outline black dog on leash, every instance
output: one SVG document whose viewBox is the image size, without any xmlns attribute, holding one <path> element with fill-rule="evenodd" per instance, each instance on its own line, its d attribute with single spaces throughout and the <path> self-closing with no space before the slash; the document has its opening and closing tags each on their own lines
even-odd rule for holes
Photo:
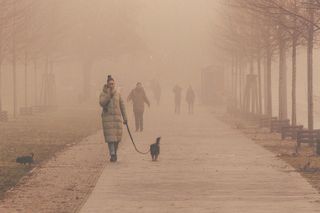
<svg viewBox="0 0 320 213">
<path fill-rule="evenodd" d="M 161 137 L 159 137 L 156 139 L 156 143 L 150 145 L 150 152 L 152 159 L 152 161 L 157 161 L 158 157 L 160 153 L 160 143 Z"/>
<path fill-rule="evenodd" d="M 16 162 L 22 164 L 26 165 L 27 164 L 32 165 L 30 164 L 34 163 L 34 155 L 32 152 L 30 156 L 21 156 L 16 158 Z"/>
</svg>

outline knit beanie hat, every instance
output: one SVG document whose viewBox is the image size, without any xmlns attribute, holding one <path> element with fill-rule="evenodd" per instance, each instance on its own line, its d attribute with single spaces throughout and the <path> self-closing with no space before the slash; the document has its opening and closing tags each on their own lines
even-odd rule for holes
<svg viewBox="0 0 320 213">
<path fill-rule="evenodd" d="M 107 80 L 107 82 L 111 81 L 115 81 L 114 80 L 111 75 L 108 75 Z"/>
</svg>

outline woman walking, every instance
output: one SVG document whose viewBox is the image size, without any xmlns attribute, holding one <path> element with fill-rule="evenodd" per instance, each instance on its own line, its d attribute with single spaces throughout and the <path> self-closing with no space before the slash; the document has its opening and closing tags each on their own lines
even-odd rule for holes
<svg viewBox="0 0 320 213">
<path fill-rule="evenodd" d="M 107 84 L 104 86 L 100 96 L 100 105 L 103 109 L 102 114 L 102 122 L 105 140 L 108 145 L 110 157 L 110 162 L 117 162 L 117 154 L 118 146 L 121 141 L 122 137 L 122 125 L 127 123 L 127 119 L 125 107 L 124 102 L 119 92 L 115 88 L 115 82 L 113 78 L 109 75 L 107 79 Z"/>
</svg>

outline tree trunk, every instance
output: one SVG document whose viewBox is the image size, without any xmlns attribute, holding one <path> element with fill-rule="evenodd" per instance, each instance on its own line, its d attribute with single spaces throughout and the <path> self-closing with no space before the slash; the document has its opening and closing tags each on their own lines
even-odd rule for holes
<svg viewBox="0 0 320 213">
<path fill-rule="evenodd" d="M 262 115 L 262 95 L 261 78 L 261 59 L 260 50 L 258 50 L 257 63 L 258 79 L 258 114 Z"/>
<path fill-rule="evenodd" d="M 292 37 L 292 95 L 291 99 L 292 97 L 291 103 L 292 101 L 292 109 L 291 122 L 292 126 L 296 126 L 297 125 L 297 121 L 296 102 L 296 81 L 297 55 L 297 38 L 298 40 L 297 31 L 297 19 L 298 18 L 294 17 L 294 29 Z M 294 11 L 296 14 L 297 10 L 297 2 L 298 1 L 294 0 Z"/>
<path fill-rule="evenodd" d="M 49 67 L 49 57 L 47 53 L 45 61 L 45 67 L 44 72 L 42 76 L 42 81 L 40 95 L 40 104 L 43 106 L 48 106 L 48 83 Z"/>
<path fill-rule="evenodd" d="M 266 115 L 267 115 L 267 110 L 268 106 L 267 101 L 268 94 L 267 81 L 267 69 L 268 71 L 267 66 L 268 68 L 267 63 L 267 57 L 264 57 L 263 60 L 263 78 L 264 76 L 263 81 L 263 114 Z"/>
<path fill-rule="evenodd" d="M 266 78 L 267 76 L 266 83 L 266 95 L 267 93 L 266 102 L 266 106 L 267 106 L 266 110 L 266 114 L 268 117 L 272 117 L 272 111 L 273 106 L 272 99 L 272 53 L 270 43 L 270 41 L 268 41 L 267 44 L 267 54 L 266 63 L 267 69 Z"/>
<path fill-rule="evenodd" d="M 308 29 L 308 39 L 307 58 L 307 71 L 308 91 L 308 128 L 309 130 L 313 130 L 314 129 L 313 124 L 314 124 L 313 121 L 313 52 L 314 32 L 314 27 L 312 23 L 311 24 L 310 22 Z M 314 18 L 314 13 L 312 8 L 309 9 L 310 18 L 311 22 L 313 22 Z M 309 1 L 312 3 L 312 0 Z"/>
<path fill-rule="evenodd" d="M 25 70 L 25 77 L 24 75 L 25 79 L 25 107 L 29 106 L 28 105 L 28 98 L 27 100 L 28 96 L 27 98 L 28 94 L 28 84 L 27 86 L 28 78 L 27 68 L 27 64 L 28 56 L 26 51 L 25 53 L 25 62 L 24 66 L 25 64 L 24 70 L 25 68 L 24 72 Z"/>
<path fill-rule="evenodd" d="M 235 107 L 237 106 L 236 95 L 236 87 L 235 89 L 236 81 L 236 60 L 234 54 L 232 57 L 232 63 L 231 78 L 232 78 L 231 83 L 231 90 L 232 102 L 233 106 L 231 107 Z"/>
<path fill-rule="evenodd" d="M 234 88 L 235 92 L 234 90 L 236 104 L 236 108 L 238 108 L 240 102 L 238 98 L 238 87 L 239 71 L 239 61 L 238 56 L 236 56 L 235 67 L 235 83 Z"/>
<path fill-rule="evenodd" d="M 37 62 L 35 58 L 34 61 L 34 102 L 36 107 L 38 104 L 38 89 L 37 74 Z"/>
<path fill-rule="evenodd" d="M 17 85 L 16 72 L 16 56 L 15 51 L 13 51 L 12 60 L 12 66 L 13 82 L 13 117 L 16 118 L 17 114 L 17 87 L 16 83 Z"/>
<path fill-rule="evenodd" d="M 16 32 L 16 23 L 15 16 L 14 14 L 13 16 L 13 21 L 12 25 L 13 27 L 12 44 L 12 65 L 13 83 L 13 117 L 16 118 L 17 116 L 17 90 L 16 68 Z M 16 12 L 16 6 L 14 1 L 13 5 L 13 9 L 15 15 Z"/>
<path fill-rule="evenodd" d="M 256 109 L 255 103 L 255 99 L 254 92 L 252 86 L 252 82 L 248 82 L 248 78 L 245 80 L 247 80 L 246 84 L 248 84 L 245 86 L 249 86 L 250 90 L 245 92 L 249 92 L 250 93 L 245 95 L 248 95 L 249 101 L 251 101 L 251 109 L 250 111 L 250 107 L 249 105 L 249 110 L 247 111 L 254 113 L 256 113 L 255 109 Z M 250 75 L 253 75 L 254 73 L 254 58 L 252 53 L 250 61 Z M 250 80 L 252 80 L 251 78 Z M 251 85 L 248 85 L 249 84 Z"/>
<path fill-rule="evenodd" d="M 2 112 L 2 69 L 1 68 L 2 68 L 1 64 L 2 66 L 2 63 L 0 63 L 0 113 Z"/>
<path fill-rule="evenodd" d="M 241 61 L 239 61 L 239 104 L 241 109 L 243 110 L 244 105 L 243 102 L 243 95 L 242 91 L 243 85 L 242 87 L 243 83 L 243 69 Z"/>
<path fill-rule="evenodd" d="M 297 40 L 296 33 L 295 31 L 293 36 L 292 43 L 292 114 L 291 118 L 292 122 L 292 126 L 296 126 L 297 125 L 296 110 L 296 62 L 296 58 Z"/>
<path fill-rule="evenodd" d="M 286 46 L 284 38 L 283 31 L 282 27 L 279 27 L 279 120 L 283 120 L 287 119 L 287 82 L 286 63 Z"/>
</svg>

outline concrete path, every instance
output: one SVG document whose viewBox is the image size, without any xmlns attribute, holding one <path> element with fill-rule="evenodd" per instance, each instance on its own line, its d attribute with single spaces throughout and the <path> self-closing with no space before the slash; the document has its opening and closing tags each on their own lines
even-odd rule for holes
<svg viewBox="0 0 320 213">
<path fill-rule="evenodd" d="M 131 213 L 135 212 L 156 213 L 160 212 L 181 213 L 193 212 L 200 213 L 204 212 L 217 213 L 296 213 L 320 212 L 320 196 L 302 177 L 289 166 L 264 149 L 245 137 L 241 133 L 218 121 L 208 109 L 203 109 L 192 116 L 185 115 L 177 116 L 170 113 L 160 116 L 152 116 L 161 113 L 156 110 L 152 112 L 146 112 L 146 129 L 144 133 L 134 135 L 141 149 L 148 149 L 148 144 L 152 144 L 156 136 L 161 135 L 163 139 L 161 145 L 161 153 L 159 162 L 152 162 L 149 155 L 143 156 L 136 154 L 127 137 L 122 144 L 119 156 L 119 162 L 115 164 L 107 164 L 95 188 L 80 212 L 85 213 Z M 151 129 L 151 120 L 153 124 Z"/>
</svg>

